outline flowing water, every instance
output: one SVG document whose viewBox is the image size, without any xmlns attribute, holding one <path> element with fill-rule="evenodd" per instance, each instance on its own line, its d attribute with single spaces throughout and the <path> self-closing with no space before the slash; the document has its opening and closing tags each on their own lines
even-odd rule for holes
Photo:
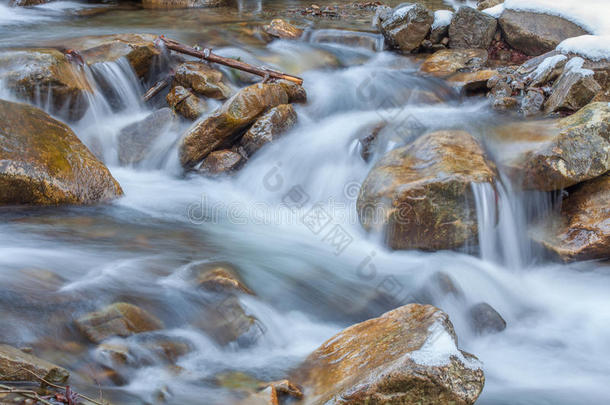
<svg viewBox="0 0 610 405">
<path fill-rule="evenodd" d="M 72 370 L 72 384 L 95 396 L 100 388 L 105 398 L 117 404 L 164 403 L 226 404 L 232 393 L 216 384 L 219 374 L 238 370 L 264 380 L 281 378 L 320 344 L 346 326 L 415 300 L 433 303 L 451 315 L 463 350 L 476 354 L 483 362 L 487 382 L 478 404 L 583 404 L 608 402 L 607 381 L 610 374 L 610 272 L 606 263 L 588 262 L 567 265 L 554 262 L 527 238 L 531 225 L 555 208 L 559 196 L 518 191 L 505 179 L 494 188 L 486 184 L 473 184 L 480 233 L 478 246 L 458 252 L 388 251 L 379 236 L 366 234 L 359 226 L 355 206 L 358 189 L 373 164 L 359 158 L 358 135 L 382 120 L 400 124 L 384 138 L 377 155 L 409 141 L 399 129 L 404 126 L 426 130 L 458 128 L 473 132 L 498 159 L 506 149 L 485 136 L 490 127 L 505 119 L 494 114 L 482 98 L 463 99 L 439 80 L 418 77 L 416 60 L 380 51 L 379 40 L 370 27 L 370 17 L 315 21 L 296 15 L 287 15 L 310 26 L 304 41 L 265 43 L 251 36 L 245 28 L 282 14 L 283 9 L 309 5 L 295 1 L 252 2 L 244 0 L 235 9 L 146 11 L 134 5 L 62 2 L 21 10 L 0 3 L 0 44 L 31 46 L 77 36 L 118 32 L 164 33 L 180 40 L 212 44 L 221 55 L 237 56 L 303 76 L 310 101 L 297 107 L 299 124 L 280 140 L 259 151 L 235 177 L 215 179 L 181 175 L 175 144 L 188 125 L 168 129 L 154 144 L 148 159 L 132 167 L 118 166 L 117 137 L 120 129 L 147 116 L 155 107 L 138 101 L 149 83 L 140 83 L 125 60 L 93 66 L 86 74 L 95 90 L 89 101 L 90 108 L 82 120 L 69 123 L 80 138 L 104 160 L 125 191 L 125 196 L 110 205 L 78 208 L 5 208 L 0 211 L 0 286 L 1 341 L 20 346 L 33 346 L 37 353 Z M 149 351 L 142 336 L 114 340 L 129 346 L 133 361 L 119 370 L 119 376 L 103 376 L 92 364 L 109 364 L 104 353 L 84 344 L 70 322 L 83 314 L 119 300 L 136 303 L 163 319 L 166 329 L 156 334 L 187 342 L 194 349 L 170 366 Z M 208 299 L 188 286 L 187 273 L 196 264 L 219 261 L 231 262 L 256 295 L 240 297 L 245 309 L 260 320 L 264 331 L 249 347 L 219 346 L 193 322 Z M 499 334 L 480 336 L 470 330 L 467 314 L 470 305 L 487 301 L 503 316 L 509 326 Z M 362 48 L 319 39 L 343 36 L 335 28 L 366 31 Z M 429 287 L 439 272 L 448 274 L 464 296 L 448 295 Z M 326 227 L 314 226 L 306 220 L 313 213 L 324 214 Z M 442 103 L 426 104 L 421 92 L 442 98 Z M 442 7 L 441 1 L 430 1 L 429 7 Z"/>
</svg>

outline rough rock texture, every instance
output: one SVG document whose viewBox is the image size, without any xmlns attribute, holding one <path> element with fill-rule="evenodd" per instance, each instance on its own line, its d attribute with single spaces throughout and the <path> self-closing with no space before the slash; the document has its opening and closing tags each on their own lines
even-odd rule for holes
<svg viewBox="0 0 610 405">
<path fill-rule="evenodd" d="M 0 204 L 27 204 L 46 205 L 69 204 L 90 204 L 108 201 L 122 195 L 122 189 L 105 166 L 85 147 L 68 126 L 52 118 L 41 110 L 29 105 L 0 100 Z"/>
<path fill-rule="evenodd" d="M 279 105 L 288 103 L 288 96 L 282 84 L 276 83 L 259 83 L 242 89 L 230 99 L 216 112 L 206 119 L 199 122 L 186 133 L 180 148 L 180 161 L 184 168 L 191 168 L 202 160 L 213 151 L 228 147 L 240 136 L 245 128 L 255 121 L 257 117 L 269 109 Z"/>
<path fill-rule="evenodd" d="M 477 9 L 480 10 L 484 10 L 498 5 L 504 3 L 504 0 L 477 0 Z"/>
<path fill-rule="evenodd" d="M 470 68 L 476 69 L 484 65 L 488 59 L 487 50 L 479 49 L 451 50 L 447 49 L 438 51 L 426 58 L 420 68 L 421 72 L 427 73 L 439 76 L 449 75 L 456 72 L 461 69 Z"/>
<path fill-rule="evenodd" d="M 519 101 L 513 97 L 498 96 L 493 98 L 492 104 L 492 108 L 497 111 L 502 112 L 510 111 L 511 110 L 515 110 L 519 104 Z"/>
<path fill-rule="evenodd" d="M 230 97 L 232 91 L 223 81 L 223 76 L 222 72 L 212 68 L 207 64 L 202 62 L 185 62 L 178 66 L 175 71 L 175 83 L 185 88 L 189 89 L 198 94 L 207 97 L 221 100 Z"/>
<path fill-rule="evenodd" d="M 534 233 L 534 239 L 541 243 L 565 261 L 597 259 L 607 260 L 610 256 L 610 172 L 599 177 L 576 186 L 562 202 L 561 212 L 553 215 L 548 221 L 545 227 Z"/>
<path fill-rule="evenodd" d="M 455 49 L 460 49 L 479 48 L 486 49 L 490 46 L 496 31 L 497 21 L 494 17 L 470 7 L 464 6 L 459 8 L 453 17 L 449 29 L 449 39 L 450 37 L 449 47 Z"/>
<path fill-rule="evenodd" d="M 95 343 L 99 343 L 108 338 L 114 336 L 126 337 L 134 334 L 162 329 L 163 325 L 161 321 L 144 310 L 134 305 L 126 303 L 114 303 L 97 312 L 90 313 L 75 321 L 77 328 L 91 341 Z"/>
<path fill-rule="evenodd" d="M 167 103 L 172 110 L 186 118 L 191 120 L 195 120 L 201 116 L 207 109 L 207 103 L 198 97 L 189 90 L 181 86 L 174 86 L 167 95 L 166 98 Z"/>
<path fill-rule="evenodd" d="M 469 310 L 471 328 L 478 334 L 484 334 L 497 333 L 503 331 L 506 327 L 506 322 L 498 312 L 493 307 L 486 303 L 479 303 L 472 306 Z"/>
<path fill-rule="evenodd" d="M 119 161 L 121 165 L 135 164 L 141 161 L 149 155 L 152 147 L 157 139 L 177 123 L 177 118 L 170 108 L 163 108 L 154 112 L 142 120 L 122 128 L 118 136 L 118 151 Z"/>
<path fill-rule="evenodd" d="M 541 114 L 545 100 L 543 92 L 537 90 L 529 89 L 521 102 L 521 111 L 525 117 L 530 117 L 535 116 Z"/>
<path fill-rule="evenodd" d="M 280 80 L 276 82 L 281 85 L 283 89 L 286 93 L 288 97 L 288 103 L 307 103 L 307 94 L 305 90 L 302 86 L 290 81 L 284 80 Z"/>
<path fill-rule="evenodd" d="M 499 19 L 499 23 L 504 35 L 505 40 L 514 48 L 528 55 L 533 56 L 539 55 L 553 50 L 562 40 L 572 37 L 588 34 L 587 31 L 573 23 L 557 16 L 529 12 L 509 10 L 504 10 Z"/>
<path fill-rule="evenodd" d="M 508 156 L 506 161 L 502 163 L 513 177 L 522 181 L 523 188 L 550 191 L 565 188 L 601 175 L 610 169 L 610 106 L 605 101 L 590 104 L 571 116 L 558 120 L 538 122 L 527 122 L 500 127 L 497 134 L 509 139 L 519 139 L 523 142 L 529 140 L 531 144 L 523 144 L 517 156 Z"/>
<path fill-rule="evenodd" d="M 193 8 L 208 8 L 225 6 L 229 4 L 229 0 L 142 0 L 142 5 L 144 8 L 157 9 L 170 9 Z"/>
<path fill-rule="evenodd" d="M 585 74 L 579 71 L 570 70 L 566 69 L 556 81 L 553 86 L 552 91 L 544 106 L 545 112 L 549 113 L 561 111 L 577 111 L 588 103 L 594 98 L 596 94 L 602 90 L 600 86 L 594 78 L 592 74 Z"/>
<path fill-rule="evenodd" d="M 297 28 L 285 21 L 281 19 L 274 19 L 267 25 L 263 26 L 263 31 L 269 35 L 276 38 L 289 39 L 298 39 L 302 34 L 304 30 Z"/>
<path fill-rule="evenodd" d="M 231 173 L 242 167 L 245 162 L 245 158 L 239 153 L 228 149 L 218 150 L 210 153 L 203 161 L 199 169 L 199 173 L 210 176 Z"/>
<path fill-rule="evenodd" d="M 0 78 L 5 82 L 6 86 L 20 98 L 35 103 L 39 103 L 52 112 L 68 119 L 75 120 L 81 119 L 88 107 L 87 96 L 92 90 L 82 70 L 77 69 L 63 53 L 53 49 L 15 49 L 0 52 Z M 48 99 L 51 105 L 46 105 Z M 22 68 L 27 65 L 27 69 Z"/>
<path fill-rule="evenodd" d="M 260 117 L 244 135 L 241 139 L 240 144 L 244 149 L 249 157 L 263 146 L 276 140 L 287 130 L 294 126 L 297 120 L 297 115 L 291 104 L 283 104 L 271 109 Z"/>
<path fill-rule="evenodd" d="M 425 39 L 429 32 L 434 19 L 433 14 L 423 6 L 419 4 L 412 4 L 394 9 L 392 14 L 381 22 L 381 31 L 387 41 L 389 46 L 399 49 L 404 52 L 410 52 L 420 46 L 421 42 Z"/>
<path fill-rule="evenodd" d="M 481 147 L 471 135 L 463 131 L 439 131 L 424 135 L 411 144 L 394 150 L 385 155 L 373 168 L 362 185 L 357 203 L 358 212 L 361 224 L 368 230 L 385 230 L 387 244 L 394 249 L 419 249 L 432 250 L 457 248 L 469 241 L 477 240 L 477 225 L 471 183 L 493 183 L 495 178 L 495 166 L 487 160 Z"/>
<path fill-rule="evenodd" d="M 48 3 L 51 0 L 11 0 L 9 4 L 12 7 L 19 6 L 23 7 L 27 7 L 39 5 Z"/>
<path fill-rule="evenodd" d="M 293 381 L 303 387 L 303 405 L 321 405 L 340 404 L 344 405 L 377 404 L 391 405 L 414 404 L 426 405 L 473 404 L 483 389 L 484 375 L 475 356 L 457 350 L 457 338 L 447 315 L 435 307 L 416 304 L 410 304 L 386 313 L 381 316 L 349 327 L 327 341 L 309 356 L 296 372 Z M 435 342 L 443 341 L 445 353 L 429 353 L 434 350 Z"/>
<path fill-rule="evenodd" d="M 40 382 L 29 371 L 46 380 L 53 383 L 64 383 L 69 377 L 69 372 L 63 368 L 29 354 L 23 352 L 11 346 L 0 344 L 0 381 L 27 381 Z"/>
</svg>

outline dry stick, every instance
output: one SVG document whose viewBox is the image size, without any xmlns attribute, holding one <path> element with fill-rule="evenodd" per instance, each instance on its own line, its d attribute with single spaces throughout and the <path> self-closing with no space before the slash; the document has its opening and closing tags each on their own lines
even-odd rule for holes
<svg viewBox="0 0 610 405">
<path fill-rule="evenodd" d="M 206 60 L 211 62 L 220 64 L 251 73 L 262 77 L 266 79 L 268 78 L 288 80 L 302 86 L 303 80 L 301 78 L 273 70 L 262 67 L 262 69 L 234 59 L 222 57 L 213 53 L 209 48 L 205 48 L 202 52 L 196 49 L 166 38 L 163 36 L 159 36 L 160 40 L 164 43 L 167 48 L 174 51 Z"/>
<path fill-rule="evenodd" d="M 40 397 L 35 391 L 29 390 L 19 389 L 13 388 L 9 386 L 4 385 L 0 385 L 1 391 L 0 389 L 0 393 L 12 393 L 20 395 L 27 398 L 36 400 L 41 402 L 46 405 L 53 405 L 53 404 Z"/>
<path fill-rule="evenodd" d="M 29 373 L 39 380 L 51 387 L 58 389 L 66 390 L 66 387 L 54 384 L 49 382 L 43 378 L 37 375 L 33 372 L 24 368 L 21 369 Z M 77 392 L 74 392 L 81 398 L 91 402 L 98 405 L 105 405 L 84 395 Z"/>
<path fill-rule="evenodd" d="M 173 78 L 173 75 L 168 75 L 167 77 L 157 82 L 142 96 L 142 100 L 145 102 L 149 101 L 149 100 L 170 84 Z"/>
</svg>

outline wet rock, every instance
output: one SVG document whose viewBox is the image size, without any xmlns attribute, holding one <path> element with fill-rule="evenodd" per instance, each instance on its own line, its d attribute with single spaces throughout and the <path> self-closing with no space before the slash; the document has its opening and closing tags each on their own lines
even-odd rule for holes
<svg viewBox="0 0 610 405">
<path fill-rule="evenodd" d="M 508 156 L 502 163 L 513 178 L 522 183 L 524 188 L 550 191 L 565 188 L 601 175 L 610 169 L 610 108 L 608 103 L 598 102 L 590 104 L 571 116 L 558 120 L 507 125 L 497 129 L 499 136 L 508 139 L 520 139 L 522 145 L 517 156 Z M 529 140 L 529 144 L 524 142 Z"/>
<path fill-rule="evenodd" d="M 284 80 L 277 81 L 286 93 L 288 97 L 288 103 L 307 103 L 307 94 L 305 90 L 302 86 L 290 81 Z"/>
<path fill-rule="evenodd" d="M 543 227 L 534 232 L 534 239 L 556 254 L 560 258 L 565 261 L 600 259 L 607 260 L 610 256 L 610 172 L 583 183 L 570 190 L 569 195 L 562 201 L 561 210 L 551 216 Z"/>
<path fill-rule="evenodd" d="M 492 108 L 497 111 L 504 112 L 514 110 L 519 106 L 519 102 L 516 98 L 512 97 L 499 96 L 493 98 L 492 103 Z"/>
<path fill-rule="evenodd" d="M 198 97 L 189 90 L 181 86 L 174 86 L 167 95 L 166 98 L 167 103 L 172 110 L 186 118 L 191 120 L 195 120 L 201 116 L 207 109 L 207 103 Z"/>
<path fill-rule="evenodd" d="M 114 35 L 93 36 L 83 37 L 68 41 L 67 44 L 72 48 L 77 50 L 85 62 L 90 65 L 102 62 L 110 62 L 115 61 L 123 57 L 127 59 L 138 77 L 144 77 L 148 72 L 152 64 L 155 57 L 162 53 L 155 45 L 156 36 L 151 34 L 112 34 Z"/>
<path fill-rule="evenodd" d="M 477 0 L 477 9 L 479 10 L 483 10 L 494 7 L 500 4 L 504 4 L 504 0 Z"/>
<path fill-rule="evenodd" d="M 432 25 L 429 38 L 432 44 L 440 44 L 444 38 L 448 37 L 449 29 L 450 24 L 453 17 L 454 13 L 448 10 L 439 10 L 434 13 L 434 21 Z"/>
<path fill-rule="evenodd" d="M 211 307 L 204 310 L 202 316 L 194 322 L 195 324 L 207 333 L 218 343 L 223 346 L 231 343 L 235 343 L 241 347 L 251 346 L 265 333 L 265 329 L 261 322 L 255 317 L 246 313 L 238 298 L 233 295 L 226 295 L 221 297 L 221 301 L 217 302 Z"/>
<path fill-rule="evenodd" d="M 130 355 L 129 352 L 129 348 L 126 344 L 114 343 L 101 343 L 96 349 L 97 354 L 104 359 L 108 359 L 110 364 L 115 364 L 122 365 L 126 364 Z"/>
<path fill-rule="evenodd" d="M 532 117 L 541 114 L 545 100 L 544 94 L 541 90 L 537 89 L 529 89 L 521 102 L 521 111 L 525 117 Z"/>
<path fill-rule="evenodd" d="M 121 165 L 126 165 L 138 163 L 146 158 L 149 154 L 156 140 L 162 135 L 172 128 L 177 124 L 177 117 L 170 108 L 163 108 L 154 112 L 142 120 L 127 126 L 121 130 L 118 136 L 118 151 L 119 161 Z"/>
<path fill-rule="evenodd" d="M 473 404 L 481 393 L 484 383 L 484 374 L 475 356 L 457 349 L 457 338 L 447 315 L 435 307 L 410 304 L 386 313 L 381 316 L 349 327 L 327 341 L 309 356 L 296 372 L 293 381 L 303 386 L 303 405 L 342 404 L 419 404 L 426 405 Z M 443 346 L 435 348 L 441 341 Z"/>
<path fill-rule="evenodd" d="M 526 76 L 526 80 L 528 80 L 531 87 L 539 87 L 545 85 L 545 84 L 554 80 L 561 74 L 567 61 L 567 57 L 563 55 L 555 55 L 544 59 L 531 73 Z"/>
<path fill-rule="evenodd" d="M 277 391 L 273 386 L 269 386 L 261 391 L 250 395 L 246 398 L 239 404 L 246 405 L 278 405 L 280 404 Z"/>
<path fill-rule="evenodd" d="M 576 111 L 590 102 L 601 89 L 601 87 L 594 78 L 594 71 L 582 68 L 582 63 L 585 61 L 580 58 L 573 58 L 565 67 L 564 71 L 554 84 L 549 97 L 545 104 L 544 108 L 546 113 L 562 111 Z"/>
<path fill-rule="evenodd" d="M 484 65 L 487 61 L 488 55 L 486 50 L 480 49 L 474 49 L 460 50 L 449 49 L 445 50 L 439 50 L 427 58 L 420 67 L 420 71 L 438 76 L 446 76 L 465 68 L 475 69 Z"/>
<path fill-rule="evenodd" d="M 47 361 L 21 351 L 11 346 L 0 344 L 0 380 L 7 381 L 27 381 L 40 382 L 31 373 L 43 378 L 48 381 L 54 383 L 64 383 L 69 377 L 69 372 L 65 369 Z"/>
<path fill-rule="evenodd" d="M 68 126 L 52 118 L 40 109 L 24 104 L 0 100 L 0 204 L 23 204 L 46 205 L 73 204 L 91 204 L 109 201 L 122 195 L 121 187 L 108 170 L 82 143 Z"/>
<path fill-rule="evenodd" d="M 260 117 L 244 135 L 241 139 L 240 144 L 244 149 L 249 157 L 266 144 L 274 142 L 289 129 L 295 125 L 297 121 L 297 115 L 291 104 L 283 104 L 271 109 Z"/>
<path fill-rule="evenodd" d="M 442 302 L 443 299 L 450 297 L 456 300 L 464 302 L 465 298 L 464 293 L 451 276 L 444 272 L 437 272 L 428 279 L 426 281 L 423 286 L 416 291 L 415 292 L 412 297 L 412 302 L 421 304 L 438 305 Z"/>
<path fill-rule="evenodd" d="M 0 77 L 10 91 L 20 98 L 33 103 L 50 103 L 42 106 L 49 109 L 51 113 L 56 114 L 68 119 L 75 120 L 82 118 L 88 108 L 87 96 L 92 90 L 83 71 L 74 64 L 62 53 L 53 49 L 4 50 L 0 54 Z"/>
<path fill-rule="evenodd" d="M 210 176 L 225 174 L 229 174 L 241 168 L 245 162 L 245 158 L 240 153 L 230 150 L 225 149 L 212 152 L 204 159 L 199 169 L 199 173 Z"/>
<path fill-rule="evenodd" d="M 284 396 L 300 399 L 304 396 L 300 387 L 290 381 L 291 380 L 284 379 L 260 384 L 261 388 L 273 387 L 276 391 L 280 399 Z"/>
<path fill-rule="evenodd" d="M 16 6 L 23 7 L 27 7 L 39 5 L 48 3 L 51 0 L 11 0 L 9 4 L 12 7 L 18 7 Z"/>
<path fill-rule="evenodd" d="M 470 307 L 469 312 L 470 322 L 472 330 L 481 335 L 486 334 L 502 332 L 506 327 L 506 321 L 501 316 L 493 307 L 486 303 L 479 303 Z"/>
<path fill-rule="evenodd" d="M 385 230 L 386 243 L 393 249 L 419 249 L 432 250 L 457 248 L 477 238 L 477 227 L 471 183 L 493 183 L 495 179 L 495 166 L 486 159 L 483 149 L 471 135 L 463 131 L 439 131 L 424 135 L 411 144 L 391 151 L 378 162 L 368 175 L 361 188 L 357 203 L 360 222 L 366 230 Z"/>
<path fill-rule="evenodd" d="M 269 35 L 276 38 L 287 39 L 298 39 L 304 31 L 281 19 L 274 19 L 267 25 L 263 26 L 263 31 Z"/>
<path fill-rule="evenodd" d="M 365 162 L 368 162 L 373 154 L 376 148 L 378 139 L 380 133 L 387 125 L 386 121 L 382 121 L 371 126 L 364 128 L 361 135 L 357 137 L 360 147 L 360 154 L 362 158 Z"/>
<path fill-rule="evenodd" d="M 487 69 L 474 72 L 458 72 L 448 78 L 448 82 L 455 87 L 457 87 L 461 92 L 468 93 L 472 93 L 486 91 L 488 80 L 498 74 L 496 70 Z"/>
<path fill-rule="evenodd" d="M 229 0 L 142 0 L 142 7 L 150 9 L 171 9 L 194 8 L 209 8 L 220 7 L 225 6 L 229 4 Z"/>
<path fill-rule="evenodd" d="M 114 303 L 97 312 L 89 313 L 76 321 L 77 328 L 91 341 L 95 343 L 99 343 L 108 338 L 114 336 L 127 337 L 139 333 L 152 331 L 162 329 L 163 325 L 161 321 L 146 311 L 134 305 L 126 303 Z"/>
<path fill-rule="evenodd" d="M 199 287 L 207 290 L 216 292 L 253 294 L 251 290 L 247 287 L 239 277 L 237 269 L 227 263 L 207 263 L 197 266 L 193 270 L 195 278 L 195 284 Z"/>
<path fill-rule="evenodd" d="M 189 89 L 198 94 L 206 97 L 223 100 L 231 96 L 231 90 L 223 81 L 223 74 L 219 71 L 210 67 L 208 64 L 201 62 L 185 62 L 178 66 L 175 71 L 175 76 L 174 80 L 176 84 L 185 88 Z"/>
<path fill-rule="evenodd" d="M 259 83 L 242 89 L 230 99 L 216 112 L 206 119 L 199 122 L 186 133 L 180 148 L 180 159 L 182 166 L 188 169 L 194 166 L 215 150 L 230 147 L 239 137 L 247 126 L 251 124 L 263 113 L 269 109 L 288 102 L 288 96 L 282 85 L 277 83 Z"/>
<path fill-rule="evenodd" d="M 420 46 L 421 42 L 425 39 L 429 32 L 434 19 L 433 14 L 426 8 L 419 4 L 409 4 L 400 6 L 393 10 L 392 14 L 381 21 L 381 31 L 390 47 L 399 49 L 404 52 L 410 52 Z"/>
<path fill-rule="evenodd" d="M 385 5 L 381 5 L 377 7 L 376 6 L 374 17 L 373 15 L 372 23 L 373 27 L 375 27 L 380 30 L 381 30 L 381 25 L 384 20 L 389 19 L 392 15 L 393 11 L 391 7 Z"/>
<path fill-rule="evenodd" d="M 556 16 L 539 13 L 505 9 L 502 13 L 499 19 L 499 24 L 503 32 L 505 40 L 514 48 L 528 55 L 533 56 L 540 55 L 546 52 L 552 51 L 560 42 L 568 38 L 588 34 L 587 31 L 575 24 L 560 17 Z"/>
<path fill-rule="evenodd" d="M 450 37 L 449 47 L 455 49 L 464 49 L 479 48 L 486 49 L 490 46 L 496 31 L 497 23 L 496 18 L 470 7 L 462 6 L 458 10 L 453 17 L 449 29 L 449 39 Z"/>
</svg>

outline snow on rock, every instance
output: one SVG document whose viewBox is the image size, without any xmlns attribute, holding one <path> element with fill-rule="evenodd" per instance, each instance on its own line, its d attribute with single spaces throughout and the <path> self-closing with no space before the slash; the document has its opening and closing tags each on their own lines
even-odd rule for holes
<svg viewBox="0 0 610 405">
<path fill-rule="evenodd" d="M 498 4 L 496 6 L 482 10 L 482 12 L 487 14 L 495 18 L 499 18 L 500 16 L 504 10 L 504 4 Z"/>
<path fill-rule="evenodd" d="M 580 57 L 574 57 L 568 61 L 563 69 L 567 72 L 572 72 L 580 74 L 583 76 L 590 76 L 594 74 L 593 70 L 583 68 L 584 59 Z"/>
<path fill-rule="evenodd" d="M 606 60 L 610 60 L 610 35 L 599 36 L 589 35 L 584 35 L 582 36 L 570 38 L 565 40 L 558 45 L 556 50 L 564 54 L 575 54 L 594 61 Z"/>
<path fill-rule="evenodd" d="M 439 10 L 434 12 L 434 21 L 431 27 L 433 29 L 449 26 L 454 13 L 448 10 Z"/>
</svg>

